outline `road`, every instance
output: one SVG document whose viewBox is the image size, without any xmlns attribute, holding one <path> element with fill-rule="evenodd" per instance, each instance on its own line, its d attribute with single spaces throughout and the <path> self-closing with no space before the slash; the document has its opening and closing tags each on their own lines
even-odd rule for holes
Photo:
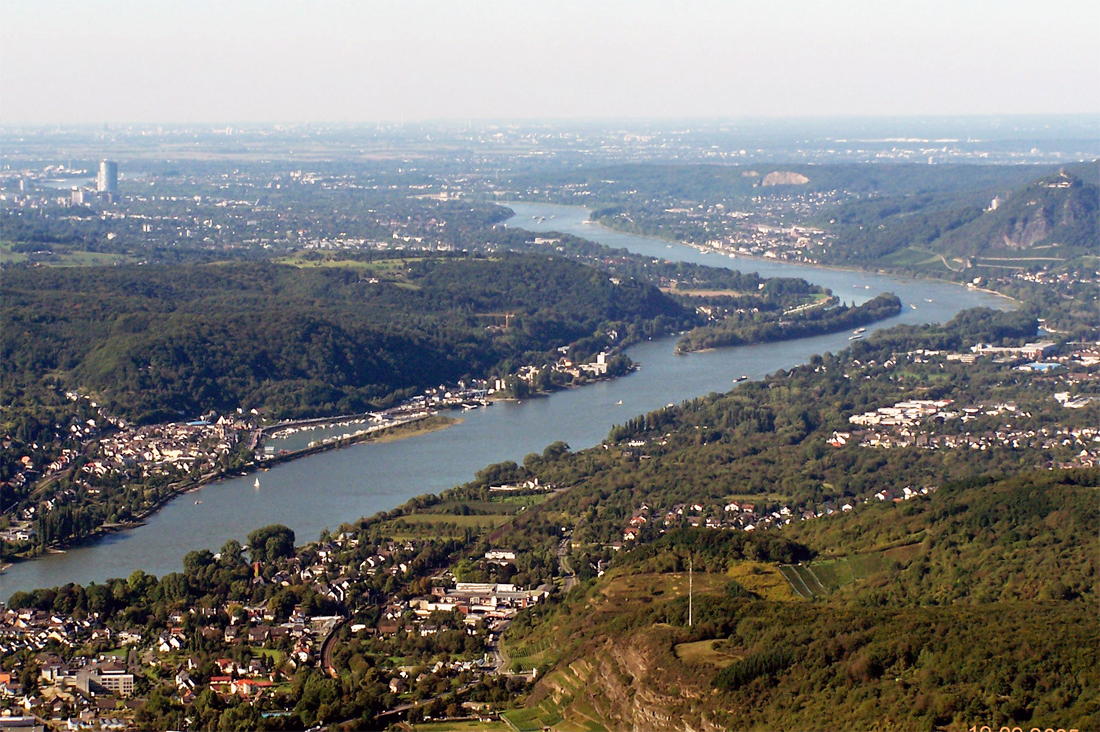
<svg viewBox="0 0 1100 732">
<path fill-rule="evenodd" d="M 344 619 L 335 625 L 326 637 L 322 645 L 321 654 L 321 667 L 331 677 L 335 678 L 339 675 L 332 662 L 332 657 L 339 629 L 344 625 L 349 622 L 349 619 Z"/>
<path fill-rule="evenodd" d="M 441 699 L 445 700 L 455 698 L 463 694 L 476 686 L 478 682 L 471 682 L 459 688 L 434 697 L 432 697 L 417 701 L 405 703 L 384 711 L 377 713 L 376 718 L 381 718 L 403 713 L 413 708 L 429 705 L 437 699 Z"/>
<path fill-rule="evenodd" d="M 557 552 L 560 574 L 565 577 L 563 592 L 567 595 L 576 583 L 577 579 L 569 558 L 569 554 L 571 539 L 573 532 L 569 531 L 562 539 L 558 547 Z"/>
<path fill-rule="evenodd" d="M 494 674 L 506 674 L 510 659 L 503 647 L 502 641 L 502 637 L 505 631 L 512 621 L 509 620 L 503 620 L 500 625 L 495 636 L 496 640 L 490 642 L 488 645 L 489 654 L 493 660 L 493 666 L 488 672 Z"/>
</svg>

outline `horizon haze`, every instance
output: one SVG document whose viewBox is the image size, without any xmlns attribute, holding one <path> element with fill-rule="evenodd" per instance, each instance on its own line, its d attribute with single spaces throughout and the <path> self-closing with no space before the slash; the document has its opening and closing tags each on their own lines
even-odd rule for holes
<svg viewBox="0 0 1100 732">
<path fill-rule="evenodd" d="M 438 120 L 630 119 L 1071 114 L 1100 114 L 1094 70 L 1100 66 L 1100 5 L 1073 1 L 1042 4 L 1016 2 L 890 3 L 851 2 L 808 6 L 789 1 L 673 4 L 662 0 L 623 2 L 505 3 L 501 1 L 307 4 L 298 2 L 148 3 L 118 0 L 78 4 L 13 0 L 0 5 L 1 124 L 22 125 L 241 123 L 363 123 Z"/>
</svg>

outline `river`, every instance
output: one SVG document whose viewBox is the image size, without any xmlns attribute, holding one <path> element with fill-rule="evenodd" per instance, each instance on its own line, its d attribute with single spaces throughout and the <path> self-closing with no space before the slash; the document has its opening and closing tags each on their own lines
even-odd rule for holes
<svg viewBox="0 0 1100 732">
<path fill-rule="evenodd" d="M 94 543 L 12 566 L 0 578 L 0 600 L 20 590 L 125 577 L 139 568 L 156 575 L 182 570 L 182 557 L 192 549 L 219 549 L 229 538 L 244 542 L 250 530 L 276 522 L 292 527 L 299 543 L 315 539 L 322 530 L 394 507 L 415 496 L 442 491 L 471 479 L 476 471 L 490 463 L 521 458 L 559 439 L 577 450 L 598 444 L 613 426 L 632 416 L 711 392 L 729 390 L 742 374 L 752 379 L 806 362 L 814 354 L 846 348 L 848 332 L 786 342 L 715 350 L 683 356 L 674 355 L 675 337 L 637 344 L 627 352 L 642 368 L 629 376 L 518 403 L 502 402 L 489 407 L 455 414 L 464 420 L 448 429 L 393 442 L 361 444 L 285 463 L 258 474 L 261 487 L 253 488 L 256 476 L 224 480 L 177 498 L 137 528 L 103 537 Z M 830 288 L 844 301 L 860 303 L 884 291 L 892 291 L 904 301 L 901 315 L 867 328 L 871 331 L 901 323 L 945 322 L 961 309 L 980 306 L 1006 308 L 1009 300 L 950 284 L 710 254 L 688 247 L 616 232 L 584 223 L 588 212 L 581 208 L 538 204 L 510 204 L 517 215 L 506 224 L 537 232 L 560 231 L 647 255 L 757 272 L 765 276 L 795 276 Z"/>
</svg>

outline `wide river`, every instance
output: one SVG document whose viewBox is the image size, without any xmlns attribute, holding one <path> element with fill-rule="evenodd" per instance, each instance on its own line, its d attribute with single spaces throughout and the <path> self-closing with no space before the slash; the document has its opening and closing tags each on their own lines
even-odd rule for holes
<svg viewBox="0 0 1100 732">
<path fill-rule="evenodd" d="M 315 539 L 322 530 L 394 507 L 417 495 L 440 492 L 471 479 L 476 471 L 490 463 L 517 460 L 559 439 L 578 449 L 597 445 L 614 425 L 641 413 L 704 394 L 732 389 L 734 379 L 744 374 L 753 379 L 806 362 L 813 354 L 846 348 L 849 332 L 787 342 L 723 349 L 684 356 L 674 356 L 675 337 L 635 345 L 627 352 L 642 368 L 629 376 L 518 403 L 507 402 L 460 414 L 464 421 L 448 429 L 395 442 L 358 445 L 292 461 L 258 474 L 262 487 L 254 489 L 255 475 L 218 482 L 174 500 L 137 529 L 106 536 L 92 544 L 12 566 L 0 578 L 0 599 L 6 600 L 14 591 L 127 576 L 138 568 L 157 575 L 182 570 L 182 558 L 190 549 L 217 549 L 232 537 L 244 542 L 250 530 L 276 522 L 293 527 L 299 542 Z M 586 209 L 542 204 L 511 204 L 516 214 L 506 225 L 537 232 L 565 232 L 641 254 L 757 272 L 765 276 L 797 276 L 829 288 L 843 300 L 860 303 L 886 290 L 896 293 L 904 303 L 901 315 L 874 325 L 869 331 L 902 323 L 945 322 L 961 309 L 979 306 L 1009 307 L 1009 300 L 954 285 L 705 253 L 690 247 L 619 233 L 585 223 Z M 305 439 L 316 439 L 325 433 L 314 431 Z"/>
</svg>

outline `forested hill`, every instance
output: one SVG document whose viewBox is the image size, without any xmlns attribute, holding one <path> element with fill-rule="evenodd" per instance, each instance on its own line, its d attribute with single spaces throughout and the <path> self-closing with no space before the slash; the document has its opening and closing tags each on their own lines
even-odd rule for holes
<svg viewBox="0 0 1100 732">
<path fill-rule="evenodd" d="M 1094 253 L 1098 240 L 1098 209 L 1100 205 L 1100 194 L 1094 182 L 1063 172 L 1036 180 L 1024 187 L 996 199 L 996 208 L 991 207 L 969 224 L 944 234 L 939 244 L 947 251 L 968 254 L 978 254 L 992 250 L 1026 251 L 1045 248 L 1048 255 L 1067 255 L 1075 253 Z"/>
<path fill-rule="evenodd" d="M 633 419 L 613 430 L 601 448 L 511 464 L 510 483 L 533 478 L 569 489 L 491 536 L 472 556 L 489 549 L 527 550 L 554 559 L 566 530 L 576 585 L 561 601 L 517 618 L 503 638 L 512 660 L 539 673 L 524 714 L 548 724 L 596 722 L 607 729 L 849 729 L 872 717 L 880 729 L 968 729 L 974 724 L 1089 729 L 1097 727 L 1096 583 L 1098 522 L 1093 415 L 1061 406 L 1054 394 L 1066 389 L 1094 393 L 1096 368 L 1067 361 L 1064 374 L 1032 372 L 990 357 L 967 364 L 956 357 L 976 342 L 1016 343 L 1035 336 L 1035 320 L 1025 312 L 967 311 L 945 325 L 897 327 L 791 370 Z M 898 422 L 849 419 L 919 399 L 943 411 Z M 693 567 L 694 606 L 689 616 L 688 567 Z"/>
<path fill-rule="evenodd" d="M 1096 166 L 1079 166 L 1053 174 L 1034 178 L 1021 185 L 992 187 L 963 193 L 926 192 L 885 196 L 851 201 L 817 215 L 816 222 L 837 234 L 836 243 L 823 255 L 827 261 L 861 264 L 876 263 L 910 268 L 920 263 L 942 266 L 941 254 L 955 271 L 976 266 L 998 268 L 1006 265 L 1051 266 L 1072 258 L 1096 253 L 1100 196 L 1095 181 Z M 990 274 L 989 269 L 976 274 Z"/>
<path fill-rule="evenodd" d="M 1018 187 L 1050 170 L 1031 166 L 926 165 L 902 164 L 869 166 L 862 164 L 789 165 L 760 163 L 756 165 L 631 164 L 562 173 L 558 179 L 542 176 L 537 183 L 585 184 L 599 207 L 630 202 L 632 210 L 639 197 L 663 204 L 722 200 L 746 203 L 753 197 L 783 196 L 794 187 L 800 190 L 818 192 L 844 190 L 863 196 L 902 196 L 916 194 L 966 192 L 976 190 Z M 533 179 L 519 183 L 537 185 Z M 564 197 L 561 202 L 576 202 Z"/>
<path fill-rule="evenodd" d="M 870 729 L 968 729 L 972 726 L 1095 729 L 1098 721 L 1096 620 L 1097 478 L 1096 471 L 1058 471 L 946 486 L 932 498 L 903 505 L 883 504 L 810 530 L 825 546 L 846 545 L 853 554 L 829 559 L 780 567 L 810 598 L 795 594 L 772 562 L 788 562 L 792 549 L 781 540 L 695 529 L 673 531 L 619 568 L 515 629 L 513 648 L 552 649 L 556 664 L 542 673 L 528 706 L 575 722 L 593 717 L 609 728 L 681 729 L 682 724 L 720 729 L 858 729 L 872 718 Z M 686 559 L 694 554 L 693 623 L 688 625 Z M 845 586 L 848 576 L 871 569 L 869 578 Z"/>
<path fill-rule="evenodd" d="M 1 363 L 6 405 L 16 407 L 28 401 L 43 376 L 56 377 L 61 387 L 92 391 L 115 412 L 141 422 L 195 415 L 206 409 L 265 408 L 274 416 L 355 412 L 377 406 L 409 391 L 511 368 L 557 347 L 581 341 L 590 351 L 615 345 L 606 331 L 618 329 L 618 342 L 692 324 L 691 314 L 653 286 L 627 280 L 616 284 L 597 271 L 565 260 L 536 256 L 508 255 L 491 259 L 442 257 L 329 262 L 330 267 L 303 260 L 291 265 L 271 263 L 24 269 L 5 279 Z"/>
</svg>

